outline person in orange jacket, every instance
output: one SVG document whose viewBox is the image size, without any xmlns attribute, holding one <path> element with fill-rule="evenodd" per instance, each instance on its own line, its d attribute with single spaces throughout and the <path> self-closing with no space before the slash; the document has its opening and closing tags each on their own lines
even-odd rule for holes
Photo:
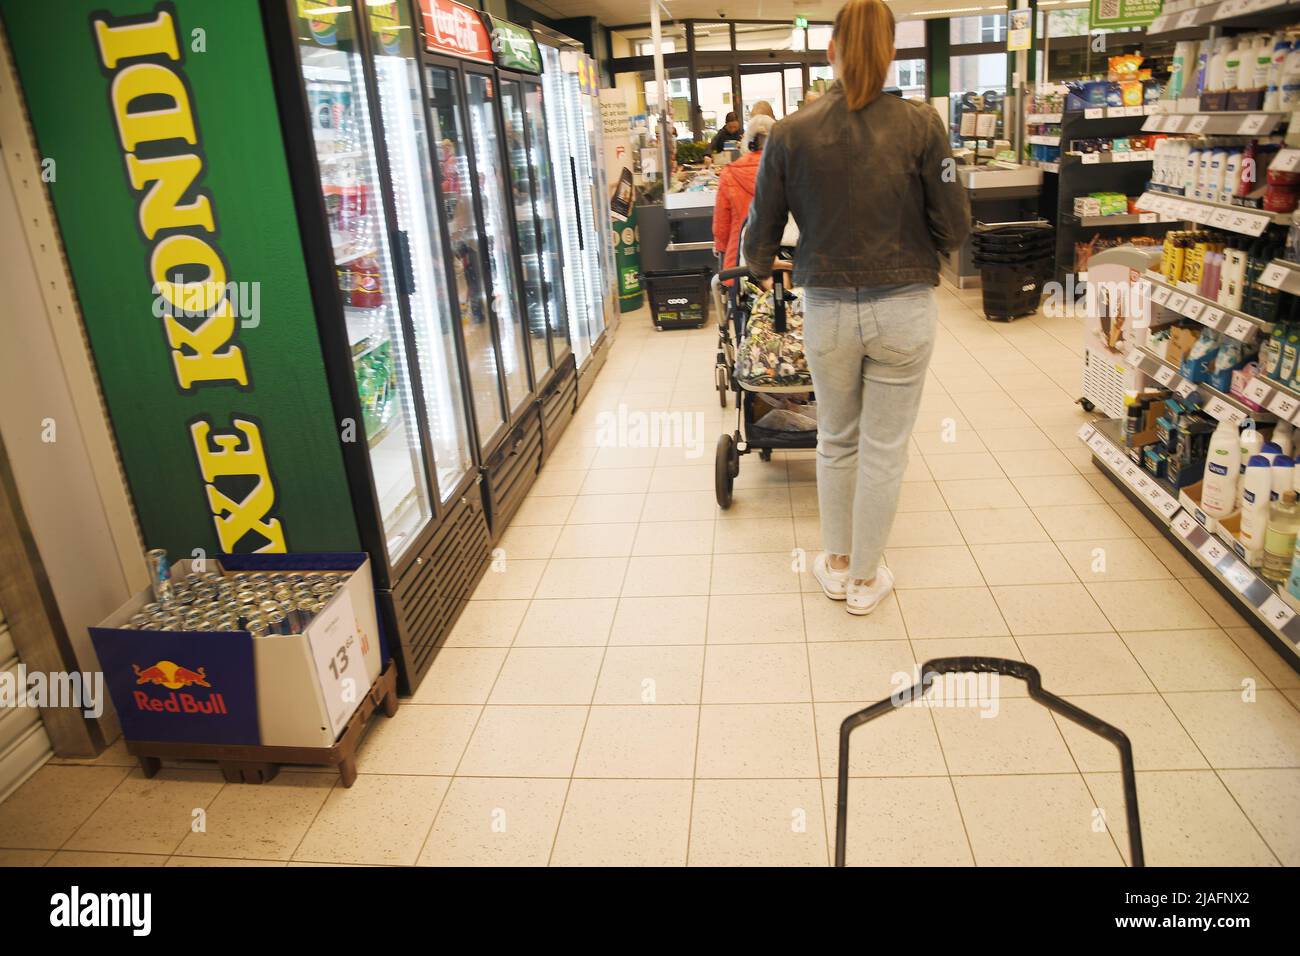
<svg viewBox="0 0 1300 956">
<path fill-rule="evenodd" d="M 746 151 L 742 157 L 724 167 L 720 175 L 713 217 L 714 246 L 717 254 L 724 256 L 724 270 L 738 265 L 740 232 L 747 218 L 754 193 L 763 145 L 774 123 L 770 116 L 754 115 L 743 133 L 742 148 Z"/>
</svg>

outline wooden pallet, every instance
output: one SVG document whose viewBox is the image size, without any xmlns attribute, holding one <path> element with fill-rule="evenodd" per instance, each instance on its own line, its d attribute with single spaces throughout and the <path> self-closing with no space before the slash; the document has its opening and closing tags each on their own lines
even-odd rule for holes
<svg viewBox="0 0 1300 956">
<path fill-rule="evenodd" d="M 274 779 L 283 765 L 293 764 L 337 767 L 342 785 L 349 788 L 357 778 L 356 756 L 359 743 L 371 716 L 381 708 L 386 718 L 394 716 L 398 708 L 396 667 L 391 660 L 361 702 L 336 742 L 331 747 L 301 747 L 207 744 L 126 740 L 127 752 L 136 757 L 145 776 L 152 777 L 161 769 L 163 759 L 215 761 L 227 782 L 259 784 Z"/>
</svg>

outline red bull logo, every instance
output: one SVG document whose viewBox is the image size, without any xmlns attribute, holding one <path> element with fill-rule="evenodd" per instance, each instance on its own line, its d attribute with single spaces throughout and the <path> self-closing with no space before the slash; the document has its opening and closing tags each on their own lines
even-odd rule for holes
<svg viewBox="0 0 1300 956">
<path fill-rule="evenodd" d="M 138 709 L 146 711 L 194 714 L 219 715 L 229 713 L 221 693 L 214 693 L 202 698 L 190 693 L 176 693 L 191 686 L 211 688 L 203 666 L 193 670 L 165 660 L 143 669 L 136 665 L 132 665 L 137 685 L 156 685 L 172 692 L 163 697 L 154 697 L 142 690 L 135 691 L 133 695 Z"/>
</svg>

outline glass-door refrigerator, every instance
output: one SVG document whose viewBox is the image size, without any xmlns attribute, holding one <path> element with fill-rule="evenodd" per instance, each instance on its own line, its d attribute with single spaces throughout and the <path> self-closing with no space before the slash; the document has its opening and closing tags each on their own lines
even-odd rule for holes
<svg viewBox="0 0 1300 956">
<path fill-rule="evenodd" d="M 478 12 L 450 0 L 421 0 L 422 68 L 431 139 L 437 144 L 436 172 L 440 180 L 440 214 L 447 236 L 452 288 L 465 349 L 465 368 L 476 424 L 477 446 L 493 538 L 499 537 L 535 479 L 541 460 L 541 415 L 537 405 L 532 366 L 536 339 L 524 299 L 525 280 L 520 273 L 511 183 L 500 116 L 500 87 L 495 72 L 490 36 Z"/>
<path fill-rule="evenodd" d="M 579 401 L 585 394 L 606 356 L 604 333 L 615 306 L 613 255 L 609 229 L 609 198 L 604 182 L 598 100 L 599 88 L 595 63 L 574 40 L 544 28 L 533 29 L 543 57 L 544 105 L 559 199 L 559 222 L 564 259 L 565 289 L 569 305 L 570 329 L 579 378 Z"/>
<path fill-rule="evenodd" d="M 577 401 L 577 373 L 570 341 L 554 175 L 546 123 L 540 49 L 528 29 L 500 18 L 483 15 L 490 30 L 497 69 L 506 159 L 509 171 L 516 236 L 532 360 L 542 418 L 543 459 L 548 456 L 575 413 Z"/>
<path fill-rule="evenodd" d="M 438 202 L 433 145 L 421 89 L 416 36 L 409 7 L 401 0 L 343 7 L 306 0 L 285 0 L 287 36 L 271 35 L 272 45 L 285 44 L 283 60 L 297 75 L 280 78 L 295 85 L 284 106 L 296 99 L 301 110 L 282 109 L 320 330 L 364 547 L 374 562 L 386 627 L 395 631 L 405 687 L 413 690 L 466 600 L 488 555 L 487 517 L 479 489 L 469 388 L 462 374 L 464 346 L 457 325 Z"/>
</svg>

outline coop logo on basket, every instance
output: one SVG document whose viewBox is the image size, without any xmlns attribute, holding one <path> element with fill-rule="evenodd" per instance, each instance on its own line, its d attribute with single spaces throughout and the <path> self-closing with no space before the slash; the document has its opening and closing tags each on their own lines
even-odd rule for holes
<svg viewBox="0 0 1300 956">
<path fill-rule="evenodd" d="M 683 305 L 688 304 L 690 300 L 684 297 L 676 298 L 667 299 L 666 303 L 670 305 Z"/>
<path fill-rule="evenodd" d="M 130 927 L 134 936 L 149 936 L 151 931 L 152 894 L 147 892 L 121 893 L 82 893 L 78 885 L 73 885 L 68 893 L 57 893 L 51 896 L 50 925 L 54 927 L 74 928 L 81 927 Z"/>
<path fill-rule="evenodd" d="M 162 712 L 192 714 L 223 715 L 228 713 L 223 696 L 219 693 L 211 693 L 202 698 L 190 693 L 176 693 L 191 686 L 211 688 L 204 668 L 190 669 L 165 659 L 149 667 L 142 669 L 136 664 L 132 665 L 137 685 L 154 685 L 168 689 L 171 693 L 163 697 L 155 697 L 142 690 L 135 691 L 133 696 L 138 709 L 156 713 Z"/>
</svg>

